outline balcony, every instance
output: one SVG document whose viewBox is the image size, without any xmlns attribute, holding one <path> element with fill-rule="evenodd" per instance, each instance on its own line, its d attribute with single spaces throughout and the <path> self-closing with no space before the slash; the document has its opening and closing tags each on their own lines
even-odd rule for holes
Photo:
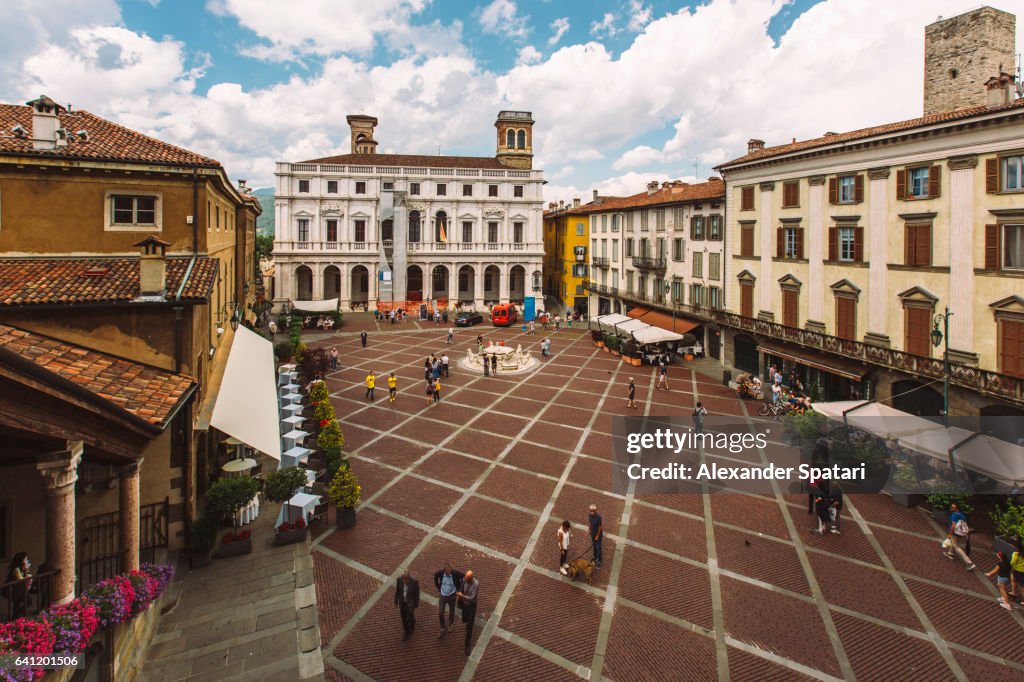
<svg viewBox="0 0 1024 682">
<path fill-rule="evenodd" d="M 645 270 L 663 271 L 667 270 L 667 261 L 664 257 L 642 256 L 634 256 L 632 259 L 633 266 L 638 269 Z"/>
<path fill-rule="evenodd" d="M 592 265 L 595 267 L 607 268 L 610 267 L 610 262 L 609 258 L 605 257 L 600 257 L 594 256 L 592 259 Z"/>
</svg>

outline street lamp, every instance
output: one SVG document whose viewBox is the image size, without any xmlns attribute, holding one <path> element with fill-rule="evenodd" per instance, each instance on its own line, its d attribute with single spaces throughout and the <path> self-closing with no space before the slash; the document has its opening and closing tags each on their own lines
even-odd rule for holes
<svg viewBox="0 0 1024 682">
<path fill-rule="evenodd" d="M 231 327 L 233 331 L 237 331 L 239 325 L 240 319 L 237 307 L 236 306 L 229 321 Z"/>
<path fill-rule="evenodd" d="M 937 314 L 934 319 L 934 324 L 933 329 L 930 335 L 934 347 L 938 348 L 945 341 L 943 360 L 943 377 L 944 381 L 943 394 L 943 414 L 944 426 L 948 427 L 950 366 L 949 361 L 949 319 L 954 313 L 950 312 L 947 305 L 943 314 Z M 944 331 L 939 329 L 940 321 L 944 326 Z"/>
<path fill-rule="evenodd" d="M 675 303 L 674 298 L 671 296 L 672 286 L 671 282 L 669 280 L 665 280 L 665 291 L 672 313 L 672 322 L 673 320 L 672 329 L 673 333 L 675 333 L 676 324 L 675 322 L 676 318 Z"/>
</svg>

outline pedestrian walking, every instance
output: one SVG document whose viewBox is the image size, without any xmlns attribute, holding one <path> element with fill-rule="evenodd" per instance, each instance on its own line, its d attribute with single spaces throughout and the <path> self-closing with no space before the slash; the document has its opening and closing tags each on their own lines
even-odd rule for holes
<svg viewBox="0 0 1024 682">
<path fill-rule="evenodd" d="M 832 534 L 841 534 L 841 513 L 843 506 L 843 492 L 837 485 L 830 490 L 830 496 L 832 503 L 831 516 Z"/>
<path fill-rule="evenodd" d="M 541 347 L 542 357 L 546 358 L 550 357 L 550 351 L 551 343 L 550 338 L 546 338 L 541 342 Z"/>
<path fill-rule="evenodd" d="M 997 599 L 1002 607 L 1008 610 L 1012 610 L 1012 606 L 1010 602 L 1010 594 L 1009 590 L 1012 577 L 1012 570 L 1010 558 L 1001 550 L 996 552 L 997 562 L 996 566 L 986 573 L 986 576 L 990 578 L 995 576 L 997 579 L 997 586 L 1001 596 Z"/>
<path fill-rule="evenodd" d="M 276 323 L 271 319 L 268 323 L 268 326 L 271 336 L 272 341 L 276 335 L 277 331 L 277 327 Z"/>
<path fill-rule="evenodd" d="M 558 530 L 558 543 L 560 555 L 559 564 L 559 570 L 563 575 L 567 575 L 567 570 L 568 552 L 570 543 L 571 529 L 571 525 L 568 520 L 564 520 Z"/>
<path fill-rule="evenodd" d="M 809 530 L 811 533 L 821 535 L 827 531 L 831 522 L 831 516 L 830 512 L 831 506 L 831 500 L 828 494 L 820 491 L 815 498 L 815 510 L 818 520 L 817 528 Z"/>
<path fill-rule="evenodd" d="M 375 375 L 373 371 L 370 371 L 365 380 L 366 390 L 366 399 L 371 402 L 375 401 L 374 400 L 375 380 Z"/>
<path fill-rule="evenodd" d="M 631 408 L 635 409 L 637 407 L 635 399 L 636 389 L 634 379 L 631 377 L 629 381 L 628 390 L 628 397 L 627 408 Z"/>
<path fill-rule="evenodd" d="M 433 402 L 438 404 L 441 400 L 441 390 L 442 386 L 439 378 L 434 380 L 433 393 Z"/>
<path fill-rule="evenodd" d="M 446 344 L 454 344 L 454 328 L 450 326 L 448 330 Z"/>
<path fill-rule="evenodd" d="M 667 367 L 668 363 L 665 356 L 661 356 L 659 359 L 659 365 L 658 378 L 656 388 L 664 388 L 665 390 L 669 390 L 669 386 L 667 372 Z"/>
<path fill-rule="evenodd" d="M 390 403 L 394 403 L 396 399 L 397 391 L 397 378 L 393 370 L 388 377 L 389 401 Z"/>
<path fill-rule="evenodd" d="M 942 543 L 946 549 L 944 555 L 950 559 L 954 559 L 954 553 L 959 556 L 964 562 L 968 571 L 972 570 L 976 567 L 964 549 L 966 543 L 969 543 L 969 535 L 971 531 L 966 517 L 957 504 L 953 503 L 950 508 L 950 519 L 947 531 L 947 543 Z"/>
<path fill-rule="evenodd" d="M 1017 538 L 1016 543 L 1016 550 L 1010 555 L 1010 561 L 1012 573 L 1010 589 L 1011 596 L 1014 596 L 1019 604 L 1024 604 L 1024 540 Z"/>
<path fill-rule="evenodd" d="M 434 584 L 439 593 L 438 613 L 440 626 L 439 639 L 454 629 L 455 611 L 458 591 L 462 589 L 465 575 L 461 572 L 453 569 L 447 560 L 444 568 L 434 573 Z M 448 612 L 448 618 L 446 624 L 445 613 L 446 608 Z"/>
<path fill-rule="evenodd" d="M 530 320 L 529 325 L 529 335 L 535 335 L 535 321 Z"/>
<path fill-rule="evenodd" d="M 433 400 L 434 383 L 432 379 L 428 377 L 426 381 L 425 387 L 426 401 L 428 406 L 432 404 Z"/>
<path fill-rule="evenodd" d="M 420 591 L 418 581 L 412 577 L 408 569 L 405 569 L 402 575 L 397 579 L 394 598 L 394 605 L 399 606 L 403 629 L 403 641 L 407 640 L 415 629 L 415 610 L 419 604 Z"/>
<path fill-rule="evenodd" d="M 450 360 L 449 356 L 445 352 L 441 358 L 440 365 L 442 374 L 446 379 L 449 378 Z"/>
<path fill-rule="evenodd" d="M 703 428 L 705 419 L 709 412 L 703 407 L 702 403 L 698 401 L 696 404 L 693 414 L 694 426 L 694 433 L 703 433 Z"/>
<path fill-rule="evenodd" d="M 360 332 L 360 337 L 362 348 L 366 349 L 367 345 L 368 335 L 366 331 L 364 330 Z"/>
<path fill-rule="evenodd" d="M 467 570 L 463 579 L 461 589 L 456 593 L 461 610 L 462 620 L 465 624 L 465 655 L 469 657 L 471 650 L 471 644 L 477 606 L 479 583 L 475 578 L 472 570 Z"/>
<path fill-rule="evenodd" d="M 330 365 L 332 370 L 337 370 L 338 366 L 339 353 L 336 347 L 332 347 L 329 355 L 330 359 Z"/>
<path fill-rule="evenodd" d="M 497 376 L 498 368 L 498 364 L 497 353 L 491 355 L 491 369 L 492 375 Z"/>
<path fill-rule="evenodd" d="M 485 377 L 491 375 L 489 370 L 490 366 L 489 358 L 485 355 L 483 355 L 483 373 Z"/>
<path fill-rule="evenodd" d="M 555 331 L 559 330 L 560 323 L 560 319 L 559 315 L 556 314 L 554 317 L 554 327 Z"/>
<path fill-rule="evenodd" d="M 597 567 L 601 567 L 602 561 L 603 527 L 603 521 L 601 515 L 598 513 L 596 504 L 591 504 L 589 508 L 588 524 L 590 537 L 592 543 L 593 559 Z"/>
</svg>

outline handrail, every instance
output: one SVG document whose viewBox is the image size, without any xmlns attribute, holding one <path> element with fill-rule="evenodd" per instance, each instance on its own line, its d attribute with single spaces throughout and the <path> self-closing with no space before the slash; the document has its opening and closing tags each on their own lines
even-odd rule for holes
<svg viewBox="0 0 1024 682">
<path fill-rule="evenodd" d="M 18 580 L 10 581 L 0 584 L 0 597 L 4 597 L 5 609 L 0 614 L 0 622 L 9 622 L 19 617 L 35 615 L 44 610 L 51 604 L 54 598 L 53 591 L 53 583 L 60 574 L 60 570 L 50 570 Z"/>
</svg>

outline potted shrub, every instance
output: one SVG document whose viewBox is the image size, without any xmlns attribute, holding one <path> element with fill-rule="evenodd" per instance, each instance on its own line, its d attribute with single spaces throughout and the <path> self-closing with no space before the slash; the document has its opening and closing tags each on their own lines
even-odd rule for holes
<svg viewBox="0 0 1024 682">
<path fill-rule="evenodd" d="M 591 333 L 592 340 L 597 348 L 602 348 L 604 345 L 604 337 L 600 330 L 592 330 Z"/>
<path fill-rule="evenodd" d="M 229 518 L 232 522 L 232 530 L 223 536 L 218 556 L 222 558 L 250 553 L 252 549 L 251 533 L 247 531 L 239 532 L 235 526 L 238 511 L 248 504 L 259 491 L 260 483 L 257 479 L 246 476 L 221 478 L 212 485 L 207 494 L 209 509 L 219 519 Z"/>
<path fill-rule="evenodd" d="M 931 487 L 932 493 L 927 496 L 926 500 L 930 507 L 933 518 L 944 530 L 948 529 L 951 504 L 957 504 L 961 512 L 968 515 L 972 512 L 974 508 L 968 495 L 961 493 L 955 484 L 945 481 L 941 481 Z"/>
<path fill-rule="evenodd" d="M 900 462 L 893 467 L 890 479 L 892 486 L 890 493 L 892 500 L 901 506 L 910 508 L 916 506 L 920 496 L 909 492 L 918 488 L 919 484 L 914 468 L 910 463 Z"/>
<path fill-rule="evenodd" d="M 687 333 L 683 335 L 682 339 L 679 342 L 679 346 L 684 348 L 691 349 L 697 342 L 697 338 L 692 334 Z M 688 350 L 684 356 L 684 361 L 692 361 L 694 357 L 693 353 Z"/>
<path fill-rule="evenodd" d="M 1001 550 L 1009 556 L 1017 549 L 1015 544 L 1024 538 L 1024 505 L 1016 505 L 1008 500 L 1003 508 L 996 506 L 990 514 L 993 524 L 993 551 Z"/>
<path fill-rule="evenodd" d="M 317 444 L 320 449 L 326 451 L 333 448 L 340 449 L 344 444 L 344 439 L 339 422 L 333 417 L 325 421 L 320 422 L 320 429 L 317 438 Z"/>
<path fill-rule="evenodd" d="M 304 518 L 292 519 L 292 507 L 286 504 L 307 481 L 305 470 L 295 466 L 279 469 L 269 473 L 266 477 L 264 492 L 266 499 L 273 502 L 284 503 L 284 522 L 276 529 L 275 542 L 277 546 L 303 541 L 307 538 L 307 530 Z"/>
<path fill-rule="evenodd" d="M 310 401 L 314 403 L 325 402 L 329 405 L 329 392 L 325 381 L 321 380 L 315 382 L 310 389 L 309 395 Z"/>
<path fill-rule="evenodd" d="M 359 503 L 361 496 L 361 488 L 353 471 L 347 463 L 343 463 L 338 469 L 328 488 L 328 499 L 336 508 L 337 512 L 336 519 L 338 529 L 345 529 L 354 526 L 356 522 L 355 508 Z"/>
<path fill-rule="evenodd" d="M 639 345 L 632 339 L 630 338 L 625 340 L 621 347 L 622 358 L 632 366 L 640 366 L 642 361 L 640 356 Z"/>
<path fill-rule="evenodd" d="M 277 360 L 282 364 L 286 363 L 292 356 L 294 347 L 289 341 L 282 341 L 274 344 L 274 353 Z"/>
<path fill-rule="evenodd" d="M 208 566 L 211 560 L 212 552 L 216 542 L 217 524 L 214 519 L 207 517 L 201 517 L 192 523 L 190 536 L 187 549 L 189 553 L 191 568 L 198 568 Z"/>
<path fill-rule="evenodd" d="M 610 352 L 613 341 L 616 338 L 615 335 L 607 332 L 603 334 L 601 347 L 604 349 L 606 353 Z"/>
<path fill-rule="evenodd" d="M 609 339 L 608 345 L 610 352 L 613 356 L 619 356 L 622 343 L 622 338 L 616 335 L 612 335 Z"/>
</svg>

